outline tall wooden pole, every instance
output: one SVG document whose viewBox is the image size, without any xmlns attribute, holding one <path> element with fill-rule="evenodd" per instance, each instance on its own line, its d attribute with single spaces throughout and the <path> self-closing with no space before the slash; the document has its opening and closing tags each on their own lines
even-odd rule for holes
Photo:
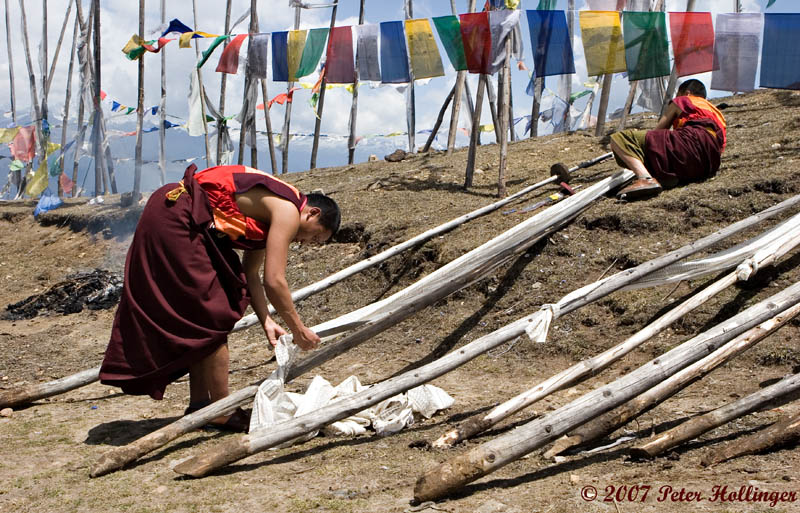
<svg viewBox="0 0 800 513">
<path fill-rule="evenodd" d="M 531 116 L 531 124 L 530 137 L 533 138 L 538 136 L 538 119 L 540 114 L 541 98 L 544 86 L 544 77 L 538 77 L 534 79 L 534 95 L 532 103 Z"/>
<path fill-rule="evenodd" d="M 9 68 L 9 87 L 12 118 L 15 124 L 17 123 L 15 89 L 15 85 L 13 67 L 13 56 L 11 38 L 9 4 L 9 0 L 5 0 L 5 22 L 6 32 L 7 48 Z"/>
<path fill-rule="evenodd" d="M 100 8 L 99 0 L 93 0 L 92 9 L 93 36 L 94 48 L 94 79 L 93 100 L 94 104 L 93 129 L 92 135 L 94 142 L 93 146 L 94 154 L 95 178 L 95 187 L 94 196 L 108 193 L 109 189 L 107 179 L 104 170 L 104 157 L 102 149 L 103 143 L 100 128 L 100 117 L 102 114 L 100 102 L 101 88 L 101 41 Z"/>
<path fill-rule="evenodd" d="M 64 161 L 65 157 L 64 148 L 66 144 L 67 130 L 69 118 L 70 105 L 72 86 L 72 80 L 77 42 L 79 31 L 79 20 L 76 12 L 73 33 L 73 39 L 67 76 L 67 81 L 64 105 L 64 111 L 62 120 L 61 139 L 61 155 L 59 159 L 59 165 L 61 173 L 64 173 L 65 167 Z M 63 194 L 63 189 L 61 185 L 60 175 L 59 177 L 58 186 L 58 194 L 60 198 Z M 75 147 L 75 154 L 77 155 L 79 147 Z M 73 194 L 77 185 L 73 183 Z M 73 4 L 70 1 L 70 6 Z"/>
<path fill-rule="evenodd" d="M 42 99 L 41 114 L 44 121 L 48 120 L 49 115 L 47 107 L 47 98 L 46 89 L 48 69 L 47 70 L 48 56 L 48 41 L 47 0 L 42 0 L 42 33 L 40 49 L 40 72 Z"/>
<path fill-rule="evenodd" d="M 348 164 L 353 164 L 356 145 L 357 106 L 358 102 L 359 86 L 359 70 L 357 65 L 354 69 L 354 82 L 353 95 L 351 107 L 349 127 L 348 148 Z M 365 16 L 365 0 L 360 0 L 359 21 L 359 26 L 363 25 Z M 358 46 L 356 52 L 356 62 L 358 62 Z"/>
<path fill-rule="evenodd" d="M 495 127 L 499 127 L 499 122 L 498 111 L 500 107 L 498 104 L 497 97 L 495 93 L 494 86 L 491 76 L 487 76 L 486 84 L 488 101 L 492 122 Z M 500 137 L 495 129 L 495 139 L 498 144 L 500 143 Z M 498 90 L 502 87 L 500 78 L 498 75 Z"/>
<path fill-rule="evenodd" d="M 161 72 L 160 76 L 161 82 L 161 93 L 159 105 L 159 158 L 160 184 L 163 186 L 166 182 L 166 123 L 166 52 L 162 51 L 160 56 L 161 64 Z M 165 0 L 160 0 L 160 21 L 162 25 L 165 24 L 166 19 L 165 4 Z"/>
<path fill-rule="evenodd" d="M 53 58 L 50 65 L 45 86 L 45 96 L 49 96 L 50 87 L 55 74 L 55 70 L 63 40 L 67 26 L 72 7 L 72 3 L 71 0 L 68 4 L 67 10 L 62 25 Z"/>
<path fill-rule="evenodd" d="M 513 101 L 513 91 L 511 75 L 510 70 L 506 79 L 508 83 L 508 94 L 507 99 L 508 109 L 508 117 L 507 130 L 509 135 L 510 141 L 514 142 L 517 138 L 515 130 L 514 118 Z"/>
<path fill-rule="evenodd" d="M 321 119 L 323 114 L 324 102 L 327 86 L 327 76 L 328 72 L 327 68 L 328 64 L 327 59 L 328 51 L 326 51 L 326 58 L 325 71 L 320 82 L 320 87 L 316 111 L 315 127 L 314 132 L 310 164 L 310 169 L 316 169 L 316 161 L 319 144 L 319 139 L 321 128 Z M 338 2 L 333 4 L 329 32 L 328 44 L 327 48 L 329 49 L 331 44 L 332 32 L 334 28 L 338 7 Z M 288 117 L 284 127 L 286 140 L 280 141 L 288 146 Z M 287 111 L 289 113 L 290 105 L 287 101 Z M 296 20 L 299 25 L 299 11 Z M 354 83 L 354 88 L 358 87 L 358 83 Z"/>
<path fill-rule="evenodd" d="M 604 75 L 599 107 L 598 111 L 595 134 L 597 136 L 602 135 L 605 125 L 606 118 L 612 82 L 613 80 L 613 73 L 609 73 Z M 617 6 L 616 10 L 620 11 L 624 8 L 625 0 L 617 0 Z"/>
<path fill-rule="evenodd" d="M 463 94 L 466 79 L 467 71 L 462 70 L 458 70 L 453 99 L 453 103 L 448 134 L 447 151 L 447 155 L 451 154 L 455 147 L 455 141 L 457 133 L 461 106 L 461 102 Z M 450 0 L 452 14 L 456 17 L 458 13 L 455 0 Z M 475 7 L 476 0 L 469 0 L 468 5 L 468 12 L 473 12 Z"/>
<path fill-rule="evenodd" d="M 285 104 L 284 122 L 281 137 L 281 151 L 282 157 L 281 170 L 281 174 L 288 173 L 289 145 L 289 137 L 292 103 L 287 100 Z M 325 81 L 323 77 L 321 90 L 319 94 L 318 115 L 315 126 L 319 126 L 321 113 L 321 109 L 324 97 L 325 85 Z M 301 9 L 299 6 L 295 8 L 294 31 L 299 29 L 301 13 Z M 338 2 L 333 6 L 331 25 L 331 31 L 332 31 L 336 10 L 338 6 Z M 312 164 L 311 168 L 314 168 L 316 153 L 312 145 Z M 287 96 L 294 84 L 292 81 L 287 84 Z M 315 127 L 315 134 L 319 133 Z M 329 33 L 329 45 L 330 43 L 330 31 Z"/>
<path fill-rule="evenodd" d="M 570 100 L 572 92 L 572 75 L 563 75 L 565 82 L 564 92 L 565 96 L 564 100 L 567 102 L 568 106 L 565 110 L 562 122 L 565 132 L 570 131 L 570 110 L 571 104 Z M 568 0 L 567 13 L 568 36 L 571 42 L 573 41 L 575 16 L 575 0 Z"/>
<path fill-rule="evenodd" d="M 505 171 L 506 172 L 508 144 L 509 110 L 507 107 L 510 89 L 510 62 L 511 38 L 507 37 L 505 44 L 505 61 L 501 73 L 502 79 L 502 87 L 499 91 L 499 100 L 498 107 L 500 108 L 499 117 L 500 126 L 495 126 L 495 131 L 500 137 L 500 153 L 498 169 L 498 197 L 503 198 L 507 195 Z"/>
<path fill-rule="evenodd" d="M 455 85 L 451 90 L 440 110 L 435 123 L 420 153 L 427 153 L 436 137 L 437 133 L 440 128 L 449 105 L 453 98 L 455 90 Z"/>
<path fill-rule="evenodd" d="M 475 161 L 478 141 L 480 137 L 480 119 L 487 78 L 485 74 L 480 74 L 472 123 L 472 128 L 470 134 L 470 141 L 465 177 L 465 181 L 464 185 L 465 189 L 471 187 L 473 182 L 473 176 L 475 165 Z"/>
<path fill-rule="evenodd" d="M 201 112 L 204 131 L 204 137 L 206 156 L 206 166 L 209 167 L 209 147 L 208 128 L 206 116 L 205 101 L 205 92 L 203 84 L 202 75 L 200 68 L 195 67 L 195 72 L 197 75 L 197 79 L 200 95 Z M 197 0 L 192 0 L 193 16 L 193 22 L 196 31 L 198 28 L 197 5 Z M 200 56 L 199 44 L 195 39 L 195 50 L 198 61 Z"/>
<path fill-rule="evenodd" d="M 77 130 L 78 135 L 73 156 L 73 161 L 72 180 L 74 184 L 72 194 L 72 198 L 79 195 L 78 179 L 79 163 L 81 150 L 84 141 L 86 129 L 83 124 L 86 105 L 84 100 L 85 96 L 83 92 L 86 85 L 84 79 L 84 74 L 80 73 L 80 88 L 78 117 Z M 81 0 L 75 0 L 76 6 L 76 15 L 77 21 L 80 26 L 82 37 L 85 29 L 86 32 L 86 38 L 84 42 L 88 50 L 88 42 L 91 37 L 92 24 L 90 19 L 88 24 L 84 19 L 83 14 Z"/>
<path fill-rule="evenodd" d="M 46 149 L 42 128 L 42 119 L 36 86 L 36 79 L 31 57 L 29 40 L 27 30 L 27 21 L 23 0 L 19 0 L 21 15 L 21 23 L 23 44 L 26 60 L 26 64 L 30 79 L 31 99 L 32 106 L 34 111 L 35 121 L 36 138 L 38 143 L 39 156 L 40 160 L 45 158 Z M 21 179 L 17 197 L 21 197 L 25 187 L 25 175 Z M 26 173 L 30 166 L 30 162 L 26 168 Z"/>
<path fill-rule="evenodd" d="M 248 102 L 249 107 L 247 116 L 249 117 L 251 111 L 252 115 L 249 120 L 248 127 L 252 143 L 251 148 L 250 166 L 255 169 L 258 169 L 257 140 L 257 133 L 255 119 L 255 101 L 257 98 L 257 94 L 253 88 L 252 101 Z M 251 0 L 251 13 L 249 29 L 249 34 L 254 34 L 258 32 L 257 0 Z M 254 87 L 253 81 L 257 80 L 248 73 L 248 77 L 246 81 L 248 85 L 246 89 L 249 94 L 251 87 Z"/>
<path fill-rule="evenodd" d="M 227 79 L 227 73 L 220 73 L 221 77 L 220 90 L 219 108 L 218 110 L 220 117 L 224 118 L 225 103 Z M 218 138 L 216 150 L 216 157 L 215 161 L 219 166 L 222 156 L 222 147 L 220 143 L 219 136 L 222 128 L 221 124 L 224 121 L 217 121 L 217 128 Z M 230 32 L 231 4 L 231 0 L 226 0 L 225 30 L 224 34 L 228 36 Z M 225 40 L 223 44 L 223 51 L 227 46 L 229 41 Z"/>
<path fill-rule="evenodd" d="M 406 93 L 407 109 L 407 125 L 409 148 L 409 153 L 416 153 L 416 145 L 415 141 L 416 123 L 415 119 L 416 115 L 415 108 L 415 80 L 413 71 L 409 66 L 410 81 Z M 405 4 L 405 20 L 413 18 L 413 0 L 404 0 Z"/>
<path fill-rule="evenodd" d="M 136 136 L 135 157 L 135 164 L 133 190 L 134 203 L 138 201 L 141 188 L 142 148 L 142 130 L 144 110 L 144 54 L 138 59 L 138 87 Z M 146 0 L 139 0 L 139 37 L 144 39 L 144 20 L 145 4 Z"/>
</svg>

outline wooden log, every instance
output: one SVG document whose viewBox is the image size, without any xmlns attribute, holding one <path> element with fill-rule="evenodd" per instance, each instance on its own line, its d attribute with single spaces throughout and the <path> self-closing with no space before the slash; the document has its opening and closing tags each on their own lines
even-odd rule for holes
<svg viewBox="0 0 800 513">
<path fill-rule="evenodd" d="M 466 484 L 492 472 L 547 444 L 566 432 L 619 405 L 661 381 L 664 376 L 668 376 L 710 353 L 724 343 L 755 325 L 800 302 L 800 286 L 799 282 L 675 348 L 615 381 L 592 391 L 564 406 L 477 447 L 432 469 L 419 478 L 414 489 L 414 501 L 421 502 L 437 499 L 454 492 Z"/>
<path fill-rule="evenodd" d="M 797 440 L 800 436 L 800 412 L 792 416 L 787 416 L 765 429 L 740 440 L 733 441 L 721 448 L 707 455 L 701 460 L 701 464 L 706 467 L 718 464 L 741 456 L 758 453 L 773 447 L 778 447 Z"/>
<path fill-rule="evenodd" d="M 570 221 L 593 201 L 628 180 L 631 173 L 627 171 L 604 180 L 558 204 L 556 209 L 546 210 L 457 259 L 412 285 L 388 298 L 313 328 L 318 331 L 323 327 L 356 320 L 367 321 L 363 326 L 337 343 L 319 350 L 290 369 L 288 379 L 293 378 L 325 362 L 452 293 L 476 281 L 498 266 L 524 251 L 534 243 Z M 215 417 L 201 416 L 202 409 L 195 418 L 196 428 Z M 228 397 L 217 403 L 228 404 Z M 122 459 L 115 457 L 109 460 L 118 462 Z"/>
<path fill-rule="evenodd" d="M 69 117 L 71 95 L 72 89 L 72 79 L 74 67 L 75 50 L 78 34 L 79 24 L 77 15 L 76 15 L 73 32 L 73 41 L 67 75 L 67 81 L 64 105 L 64 113 L 62 118 L 61 141 L 61 154 L 59 158 L 59 166 L 62 174 L 65 170 L 65 157 L 64 148 L 66 144 L 67 129 Z M 59 197 L 63 197 L 63 191 L 60 178 L 58 181 L 58 193 Z M 77 184 L 74 184 L 72 189 L 77 188 Z M 77 147 L 75 152 L 78 152 Z"/>
<path fill-rule="evenodd" d="M 502 198 L 507 195 L 506 180 L 506 169 L 508 157 L 508 149 L 509 127 L 510 125 L 508 104 L 510 80 L 510 61 L 511 41 L 508 37 L 505 44 L 505 61 L 501 71 L 502 81 L 502 87 L 499 92 L 500 96 L 500 127 L 495 127 L 495 131 L 499 133 L 500 139 L 500 152 L 498 168 L 498 197 Z"/>
<path fill-rule="evenodd" d="M 473 117 L 472 118 L 472 126 L 470 134 L 470 139 L 466 169 L 465 174 L 465 179 L 464 188 L 467 189 L 473 186 L 473 178 L 477 148 L 480 137 L 480 120 L 484 93 L 486 86 L 487 78 L 485 74 L 481 74 L 479 80 Z"/>
<path fill-rule="evenodd" d="M 559 440 L 544 456 L 548 458 L 555 456 L 576 445 L 585 445 L 597 440 L 623 426 L 702 378 L 719 366 L 752 347 L 781 327 L 800 312 L 800 305 L 795 305 L 769 320 L 730 341 L 710 355 L 678 372 L 656 386 L 615 409 L 581 426 L 566 437 Z"/>
<path fill-rule="evenodd" d="M 9 78 L 9 85 L 10 103 L 13 122 L 17 125 L 16 101 L 13 59 L 12 44 L 12 39 L 10 27 L 10 19 L 9 0 L 5 0 L 5 22 L 7 47 Z"/>
<path fill-rule="evenodd" d="M 99 366 L 56 380 L 44 383 L 35 384 L 15 389 L 0 392 L 0 408 L 14 407 L 41 399 L 64 393 L 89 384 L 99 380 Z"/>
<path fill-rule="evenodd" d="M 455 85 L 446 98 L 440 110 L 433 128 L 427 139 L 420 153 L 427 153 L 430 149 L 430 147 L 435 139 L 443 121 L 443 118 L 451 101 L 453 100 L 455 92 Z"/>
<path fill-rule="evenodd" d="M 357 65 L 354 68 L 354 84 L 351 107 L 349 125 L 348 148 L 348 164 L 353 164 L 356 146 L 356 138 L 357 116 L 358 106 L 359 84 L 359 70 Z M 365 0 L 360 0 L 359 19 L 359 26 L 364 25 L 365 13 Z M 358 53 L 359 49 L 357 46 L 355 59 L 358 63 Z"/>
<path fill-rule="evenodd" d="M 643 445 L 631 449 L 631 456 L 638 459 L 653 458 L 664 452 L 685 442 L 698 437 L 707 432 L 726 423 L 753 412 L 773 401 L 800 389 L 800 374 L 793 374 L 773 384 L 745 397 L 702 415 L 693 418 L 659 435 L 651 441 Z"/>
<path fill-rule="evenodd" d="M 132 192 L 133 196 L 134 204 L 138 203 L 141 190 L 142 154 L 142 148 L 143 136 L 142 132 L 144 112 L 144 75 L 145 71 L 144 64 L 145 58 L 142 54 L 138 60 L 137 110 L 134 179 Z M 145 0 L 139 0 L 139 37 L 143 40 L 145 39 L 144 24 Z"/>
</svg>

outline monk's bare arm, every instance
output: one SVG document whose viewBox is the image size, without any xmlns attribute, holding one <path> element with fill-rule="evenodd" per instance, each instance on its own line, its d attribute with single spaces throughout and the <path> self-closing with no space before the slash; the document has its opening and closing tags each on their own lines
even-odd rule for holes
<svg viewBox="0 0 800 513">
<path fill-rule="evenodd" d="M 656 127 L 656 129 L 666 129 L 670 128 L 675 119 L 682 113 L 681 109 L 676 105 L 672 102 L 671 102 L 662 116 L 660 117 Z"/>
<path fill-rule="evenodd" d="M 268 304 L 261 278 L 260 272 L 265 256 L 265 250 L 249 250 L 244 252 L 243 264 L 245 272 L 248 288 L 251 298 L 251 305 L 261 324 L 270 343 L 275 346 L 280 336 L 287 332 L 271 319 L 269 313 Z"/>
</svg>

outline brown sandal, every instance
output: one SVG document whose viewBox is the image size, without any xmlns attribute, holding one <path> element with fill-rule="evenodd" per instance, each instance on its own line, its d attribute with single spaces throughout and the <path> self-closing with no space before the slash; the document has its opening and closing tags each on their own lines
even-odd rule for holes
<svg viewBox="0 0 800 513">
<path fill-rule="evenodd" d="M 204 429 L 216 430 L 237 433 L 247 433 L 249 430 L 251 416 L 249 412 L 241 408 L 237 408 L 224 423 L 216 423 L 212 422 L 205 425 Z"/>
<path fill-rule="evenodd" d="M 627 201 L 632 201 L 654 197 L 662 191 L 662 187 L 657 180 L 651 177 L 639 178 L 629 185 L 620 190 L 617 195 L 617 199 Z"/>
</svg>

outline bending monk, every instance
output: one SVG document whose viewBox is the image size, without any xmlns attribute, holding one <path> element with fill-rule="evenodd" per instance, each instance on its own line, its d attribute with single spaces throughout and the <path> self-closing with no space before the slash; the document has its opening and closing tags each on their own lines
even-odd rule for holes
<svg viewBox="0 0 800 513">
<path fill-rule="evenodd" d="M 714 175 L 719 168 L 721 155 L 726 143 L 726 122 L 720 111 L 706 99 L 706 89 L 702 82 L 693 78 L 681 83 L 676 98 L 672 100 L 658 122 L 656 129 L 647 131 L 631 129 L 612 134 L 610 146 L 619 165 L 633 171 L 636 175 L 635 181 L 618 192 L 617 198 L 630 201 L 655 196 L 664 188 L 671 188 L 681 184 L 703 180 Z"/>
<path fill-rule="evenodd" d="M 227 335 L 251 304 L 267 337 L 274 346 L 286 331 L 269 317 L 268 300 L 292 332 L 294 342 L 304 350 L 314 349 L 321 339 L 302 322 L 295 310 L 285 275 L 290 242 L 324 243 L 339 229 L 340 209 L 332 199 L 320 194 L 303 195 L 292 186 L 258 170 L 243 166 L 216 166 L 194 174 L 196 166 L 190 166 L 180 184 L 167 184 L 153 193 L 144 208 L 127 255 L 122 298 L 115 315 L 111 336 L 100 373 L 101 383 L 122 387 L 122 392 L 162 399 L 166 385 L 190 373 L 190 413 L 228 395 L 228 356 Z M 234 431 L 247 431 L 250 416 L 238 409 L 232 416 L 216 418 L 211 424 Z M 242 262 L 234 249 L 244 249 Z M 263 282 L 259 271 L 263 266 Z"/>
</svg>

